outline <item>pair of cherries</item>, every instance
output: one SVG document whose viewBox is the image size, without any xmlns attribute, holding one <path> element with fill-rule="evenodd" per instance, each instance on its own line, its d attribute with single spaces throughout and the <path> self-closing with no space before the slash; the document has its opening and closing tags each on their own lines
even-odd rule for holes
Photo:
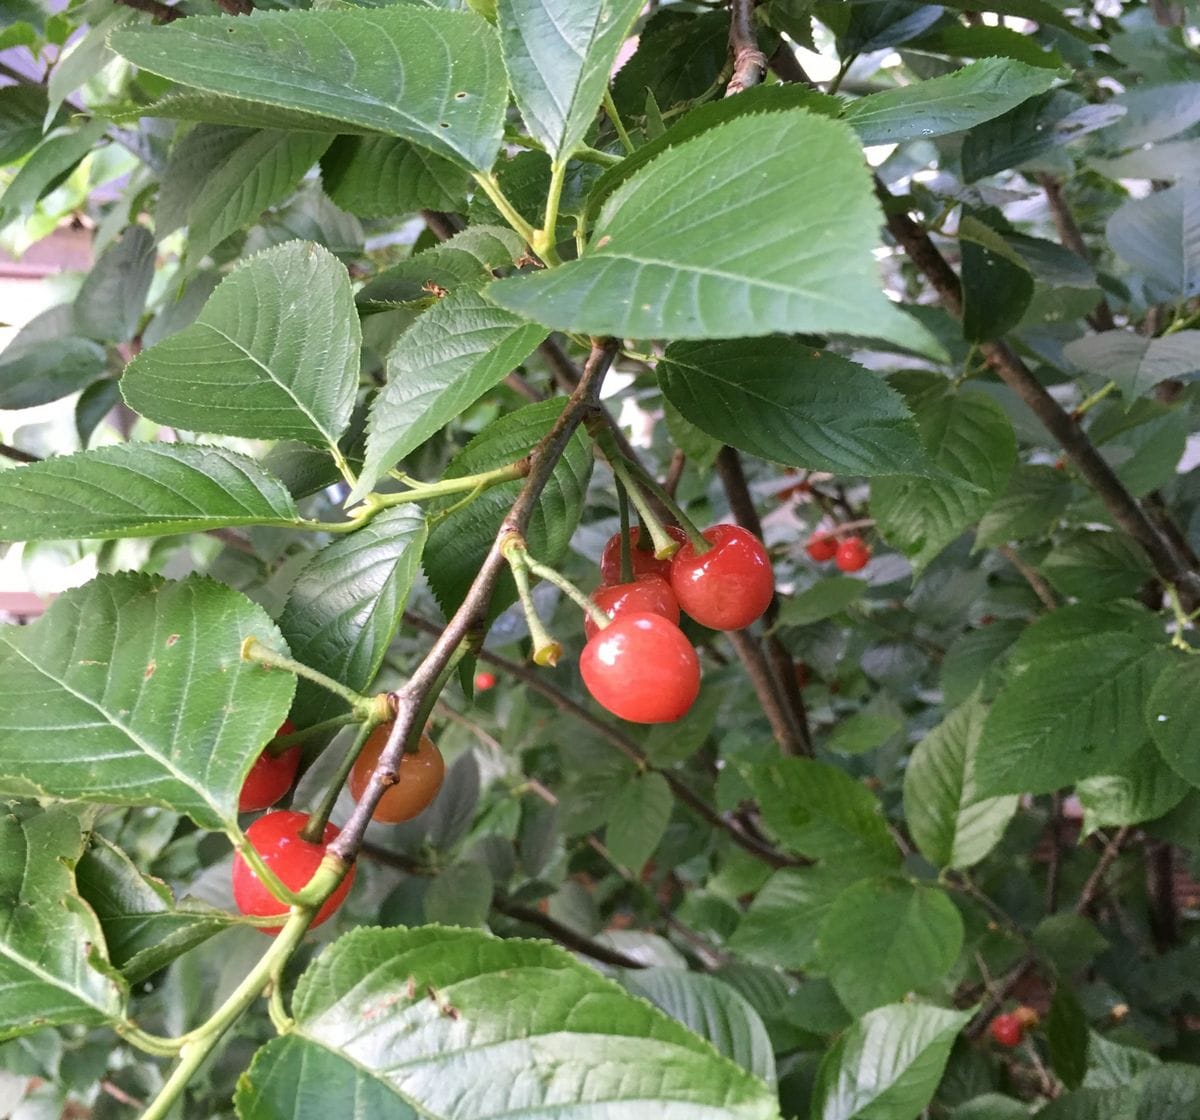
<svg viewBox="0 0 1200 1120">
<path fill-rule="evenodd" d="M 308 814 L 292 811 L 278 811 L 265 814 L 246 828 L 245 837 L 266 865 L 285 886 L 296 892 L 304 887 L 318 868 L 328 846 L 341 830 L 327 823 L 320 843 L 309 842 L 301 835 L 309 820 Z M 398 779 L 385 792 L 372 816 L 380 823 L 400 823 L 414 818 L 432 802 L 443 784 L 446 764 L 430 736 L 422 734 L 417 751 L 402 754 Z M 272 806 L 292 785 L 299 762 L 299 745 L 274 756 L 265 751 L 256 761 L 244 785 L 238 807 L 244 811 Z M 239 852 L 234 858 L 232 881 L 235 904 L 243 914 L 263 917 L 287 914 L 287 905 L 276 899 Z M 348 784 L 355 801 L 362 798 L 387 741 L 393 724 L 385 723 L 376 728 L 367 739 L 351 771 Z M 333 914 L 348 894 L 356 872 L 353 866 L 310 924 L 317 926 Z M 286 720 L 277 736 L 293 733 L 294 727 Z M 282 926 L 261 927 L 266 934 L 277 934 Z"/>
<path fill-rule="evenodd" d="M 629 548 L 634 580 L 621 583 L 621 534 L 608 540 L 599 563 L 603 583 L 591 599 L 614 620 L 602 630 L 587 618 L 584 626 L 589 639 L 580 658 L 581 675 L 590 693 L 604 708 L 623 719 L 639 723 L 671 723 L 687 713 L 699 692 L 700 666 L 695 650 L 678 626 L 681 610 L 703 626 L 718 630 L 739 630 L 762 616 L 775 593 L 771 563 L 761 540 L 739 526 L 719 523 L 701 534 L 711 547 L 699 554 L 682 529 L 671 527 L 667 530 L 681 545 L 672 558 L 660 561 L 652 552 L 638 547 L 640 529 L 631 529 Z"/>
<path fill-rule="evenodd" d="M 840 540 L 827 534 L 818 534 L 811 537 L 806 546 L 806 552 L 816 562 L 823 563 L 833 559 L 840 571 L 852 572 L 861 570 L 870 561 L 871 553 L 869 548 L 859 536 L 848 536 Z"/>
</svg>

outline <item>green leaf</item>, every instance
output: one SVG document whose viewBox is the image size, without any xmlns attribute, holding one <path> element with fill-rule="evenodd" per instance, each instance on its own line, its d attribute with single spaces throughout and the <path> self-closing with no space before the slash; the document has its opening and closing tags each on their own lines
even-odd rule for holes
<svg viewBox="0 0 1200 1120">
<path fill-rule="evenodd" d="M 215 447 L 181 444 L 129 443 L 56 457 L 7 472 L 0 496 L 0 521 L 9 540 L 45 540 L 158 536 L 243 525 L 294 525 L 299 518 L 292 498 L 280 482 L 263 472 L 252 459 Z"/>
<path fill-rule="evenodd" d="M 468 860 L 460 860 L 447 867 L 432 879 L 424 898 L 424 911 L 429 922 L 468 927 L 481 927 L 485 925 L 493 898 L 493 880 L 488 868 L 481 863 Z"/>
<path fill-rule="evenodd" d="M 711 89 L 728 56 L 729 20 L 719 11 L 682 14 L 674 5 L 654 14 L 639 33 L 636 53 L 619 69 L 613 80 L 613 99 L 621 115 L 643 115 L 649 96 L 662 111 L 684 102 L 692 102 Z"/>
<path fill-rule="evenodd" d="M 1031 35 L 1004 26 L 964 25 L 954 22 L 948 22 L 911 44 L 913 48 L 959 57 L 979 58 L 992 57 L 1011 58 L 1031 66 L 1047 68 L 1052 70 L 1064 67 L 1064 60 L 1057 48 L 1045 46 L 1043 42 Z"/>
<path fill-rule="evenodd" d="M 943 890 L 892 877 L 881 877 L 858 882 L 841 893 L 826 913 L 818 941 L 819 959 L 842 1003 L 856 1016 L 900 998 L 912 989 L 928 988 L 942 978 L 957 959 L 963 943 L 963 923 L 958 911 Z"/>
<path fill-rule="evenodd" d="M 898 862 L 899 854 L 891 838 L 878 801 L 870 791 L 837 767 L 810 759 L 790 758 L 749 768 L 747 773 L 767 824 L 792 851 L 815 858 L 835 860 L 841 865 L 862 868 L 865 875 L 888 870 Z"/>
<path fill-rule="evenodd" d="M 27 806 L 7 805 L 0 812 L 0 912 L 6 916 L 0 923 L 0 1040 L 58 1025 L 94 1025 L 122 1016 L 126 992 L 104 959 L 104 939 L 96 916 L 76 891 L 74 868 L 84 848 L 85 837 L 78 814 L 64 807 L 40 811 Z"/>
<path fill-rule="evenodd" d="M 238 793 L 253 761 L 287 715 L 295 684 L 290 674 L 268 670 L 241 657 L 242 642 L 251 636 L 274 649 L 283 647 L 279 632 L 263 610 L 233 590 L 200 576 L 173 584 L 148 575 L 104 575 L 57 598 L 35 624 L 0 630 L 0 660 L 7 685 L 0 702 L 0 789 L 17 795 L 128 805 L 162 805 L 188 815 L 203 829 L 232 828 L 236 822 Z"/>
<path fill-rule="evenodd" d="M 443 211 L 462 209 L 468 178 L 461 168 L 448 160 L 402 139 L 377 136 L 343 136 L 336 138 L 321 160 L 323 186 L 330 197 L 339 207 L 360 217 L 387 217 L 426 208 Z"/>
<path fill-rule="evenodd" d="M 567 1118 L 605 1111 L 615 1116 L 651 1111 L 667 1120 L 775 1120 L 779 1115 L 772 1091 L 675 1021 L 549 943 L 495 939 L 481 932 L 439 927 L 353 931 L 331 946 L 302 977 L 294 1002 L 295 1028 L 260 1051 L 239 1084 L 236 1103 L 242 1120 L 266 1120 L 315 1106 L 334 1114 L 350 1099 L 361 1112 L 403 1120 L 450 1120 L 451 1116 L 485 1120 L 524 1113 Z"/>
<path fill-rule="evenodd" d="M 193 325 L 142 352 L 127 368 L 120 385 L 129 407 L 161 423 L 193 430 L 264 439 L 292 439 L 334 447 L 349 422 L 359 375 L 361 337 L 347 270 L 330 252 L 310 242 L 291 241 L 245 260 L 218 286 Z"/>
<path fill-rule="evenodd" d="M 673 968 L 654 967 L 644 969 L 623 971 L 618 979 L 626 990 L 647 1000 L 695 1033 L 710 1042 L 718 1052 L 770 1086 L 775 1083 L 775 1060 L 770 1038 L 759 1014 L 744 996 L 718 978 Z"/>
<path fill-rule="evenodd" d="M 1103 138 L 1112 151 L 1140 147 L 1176 136 L 1200 122 L 1200 81 L 1153 84 L 1138 83 L 1116 95 L 1112 101 L 1126 110 Z"/>
<path fill-rule="evenodd" d="M 961 131 L 991 119 L 1048 90 L 1059 77 L 1054 71 L 1005 58 L 987 58 L 964 67 L 950 74 L 865 96 L 847 104 L 842 115 L 854 128 L 865 145 L 892 143 Z"/>
<path fill-rule="evenodd" d="M 904 776 L 904 810 L 908 828 L 921 853 L 938 867 L 967 868 L 981 861 L 999 841 L 1018 807 L 1017 795 L 980 799 L 975 785 L 975 769 L 986 713 L 984 705 L 974 698 L 952 712 L 915 747 Z"/>
<path fill-rule="evenodd" d="M 999 694 L 986 721 L 976 764 L 977 793 L 984 796 L 1011 793 L 1048 793 L 1085 778 L 1110 772 L 1136 751 L 1147 738 L 1142 714 L 1166 655 L 1162 648 L 1130 633 L 1110 632 L 1065 642 L 1017 664 L 1013 681 Z"/>
<path fill-rule="evenodd" d="M 173 148 L 163 179 L 156 216 L 156 228 L 159 238 L 185 224 L 188 228 L 187 254 L 193 265 L 233 233 L 257 221 L 264 211 L 285 199 L 331 143 L 331 136 L 322 133 L 261 130 L 200 124 L 185 135 Z"/>
<path fill-rule="evenodd" d="M 879 531 L 891 544 L 907 554 L 918 574 L 966 528 L 980 518 L 1007 485 L 1017 458 L 1017 441 L 1012 425 L 1001 407 L 984 394 L 967 390 L 911 402 L 925 449 L 947 478 L 886 478 L 873 485 L 872 496 Z"/>
<path fill-rule="evenodd" d="M 439 301 L 403 335 L 387 359 L 388 383 L 375 399 L 370 413 L 365 466 L 349 500 L 361 499 L 387 471 L 504 379 L 548 334 L 542 327 L 494 306 L 481 294 L 464 287 Z"/>
<path fill-rule="evenodd" d="M 497 303 L 554 328 L 621 337 L 690 339 L 764 335 L 777 331 L 860 332 L 868 321 L 874 336 L 924 351 L 933 341 L 884 297 L 873 255 L 881 216 L 857 140 L 845 125 L 798 109 L 735 118 L 662 153 L 607 197 L 589 242 L 580 258 L 553 269 L 500 281 L 489 291 Z"/>
<path fill-rule="evenodd" d="M 56 111 L 67 97 L 98 75 L 115 57 L 106 42 L 110 33 L 136 18 L 135 12 L 114 4 L 101 14 L 94 6 L 89 8 L 88 27 L 60 52 L 46 82 L 50 110 Z"/>
<path fill-rule="evenodd" d="M 968 700 L 977 687 L 982 686 L 982 698 L 991 699 L 999 682 L 1003 662 L 1008 650 L 1024 629 L 1024 624 L 1017 620 L 998 620 L 965 633 L 955 640 L 947 651 L 941 667 L 941 683 L 944 705 L 947 710 L 954 708 Z"/>
<path fill-rule="evenodd" d="M 595 117 L 619 51 L 625 41 L 642 6 L 637 0 L 503 0 L 497 4 L 497 21 L 503 55 L 514 96 L 528 130 L 553 159 L 566 158 L 578 147 Z"/>
<path fill-rule="evenodd" d="M 258 12 L 252 20 L 231 21 L 220 17 L 194 17 L 161 27 L 124 30 L 112 36 L 112 47 L 140 67 L 195 89 L 315 115 L 327 121 L 332 132 L 342 123 L 409 140 L 469 169 L 488 170 L 499 148 L 506 100 L 504 73 L 496 36 L 486 22 L 471 13 L 439 11 L 410 4 L 374 10 L 282 12 Z"/>
<path fill-rule="evenodd" d="M 447 615 L 457 608 L 473 581 L 522 485 L 520 479 L 491 487 L 464 508 L 439 521 L 431 532 L 422 562 L 431 586 Z M 575 432 L 536 505 L 526 537 L 530 552 L 545 564 L 557 564 L 563 557 L 581 515 L 593 461 L 592 448 L 581 432 Z M 525 455 L 548 433 L 565 405 L 563 398 L 528 405 L 493 422 L 478 435 L 451 462 L 442 477 L 450 479 L 510 464 Z M 491 604 L 492 618 L 516 599 L 516 591 L 507 571 L 501 578 Z M 455 502 L 451 497 L 435 507 L 439 512 Z"/>
<path fill-rule="evenodd" d="M 1076 793 L 1084 809 L 1084 835 L 1090 834 L 1098 828 L 1142 823 L 1160 817 L 1180 803 L 1192 787 L 1166 764 L 1153 745 L 1145 744 L 1116 772 L 1087 779 L 1077 784 Z"/>
<path fill-rule="evenodd" d="M 1034 946 L 1046 961 L 1061 975 L 1068 976 L 1083 969 L 1111 945 L 1089 919 L 1070 912 L 1060 912 L 1046 916 L 1035 928 L 1032 935 Z"/>
<path fill-rule="evenodd" d="M 1200 186 L 1189 183 L 1180 183 L 1172 187 L 1125 203 L 1109 218 L 1106 229 L 1108 243 L 1116 254 L 1147 278 L 1161 298 L 1173 300 L 1190 298 L 1200 293 Z"/>
<path fill-rule="evenodd" d="M 811 964 L 816 954 L 818 937 L 825 914 L 847 885 L 847 873 L 835 863 L 800 869 L 785 868 L 775 872 L 755 897 L 729 941 L 729 948 L 746 960 L 767 966 L 792 970 L 805 968 Z"/>
<path fill-rule="evenodd" d="M 832 750 L 847 754 L 863 753 L 878 748 L 903 729 L 905 721 L 896 710 L 893 702 L 891 709 L 876 711 L 864 709 L 854 713 L 838 722 L 829 736 L 827 746 Z"/>
<path fill-rule="evenodd" d="M 1056 6 L 1046 0 L 992 0 L 982 3 L 977 0 L 946 0 L 943 6 L 966 11 L 985 11 L 1014 16 L 1041 24 L 1048 27 L 1057 27 L 1086 42 L 1096 42 L 1099 38 L 1090 28 L 1077 26 Z"/>
<path fill-rule="evenodd" d="M 0 166 L 7 166 L 16 162 L 35 148 L 42 139 L 44 122 L 48 111 L 48 101 L 45 89 L 35 85 L 11 85 L 0 89 Z"/>
<path fill-rule="evenodd" d="M 617 864 L 626 867 L 637 876 L 664 836 L 673 806 L 673 797 L 666 779 L 659 772 L 647 771 L 636 776 L 621 788 L 611 806 L 607 819 L 606 844 L 610 855 Z"/>
<path fill-rule="evenodd" d="M 407 505 L 386 510 L 363 528 L 335 540 L 314 554 L 298 575 L 279 619 L 279 627 L 295 658 L 359 692 L 366 691 L 373 682 L 398 626 L 418 569 L 427 534 L 425 520 L 417 506 Z M 336 716 L 346 708 L 344 702 L 308 680 L 299 679 L 292 719 L 302 728 Z"/>
<path fill-rule="evenodd" d="M 0 230 L 19 218 L 31 214 L 38 200 L 78 165 L 104 135 L 107 125 L 105 120 L 96 118 L 74 131 L 61 129 L 48 136 L 27 158 L 0 197 Z"/>
<path fill-rule="evenodd" d="M 73 335 L 74 312 L 71 305 L 60 305 L 35 316 L 19 330 L 0 355 L 0 409 L 24 409 L 60 399 L 83 388 L 104 372 L 106 365 L 105 351 L 97 342 Z"/>
<path fill-rule="evenodd" d="M 1173 655 L 1153 685 L 1145 709 L 1146 723 L 1155 746 L 1169 766 L 1178 774 L 1194 786 L 1200 786 L 1200 758 L 1195 749 L 1194 733 L 1200 713 L 1200 665 L 1195 657 Z"/>
<path fill-rule="evenodd" d="M 1051 1065 L 1058 1076 L 1069 1089 L 1079 1089 L 1088 1066 L 1087 1057 L 1089 1038 L 1087 1018 L 1072 988 L 1060 979 L 1045 1025 L 1045 1029 Z"/>
<path fill-rule="evenodd" d="M 1200 1108 L 1200 1072 L 1192 1066 L 1172 1063 L 1149 1071 L 1140 1080 L 1140 1097 L 1137 1103 L 1137 1120 L 1186 1120 Z"/>
<path fill-rule="evenodd" d="M 961 270 L 963 293 L 963 337 L 968 342 L 981 343 L 1001 336 L 1020 322 L 1033 295 L 1035 282 L 1025 262 L 993 229 L 969 215 L 964 215 L 959 222 L 959 237 L 962 262 Z"/>
<path fill-rule="evenodd" d="M 128 342 L 136 333 L 154 275 L 154 238 L 146 228 L 137 225 L 127 228 L 121 237 L 103 252 L 83 281 L 74 303 L 74 332 L 82 336 L 110 342 Z"/>
<path fill-rule="evenodd" d="M 844 576 L 832 576 L 820 580 L 811 587 L 793 596 L 784 599 L 779 615 L 778 626 L 806 626 L 840 614 L 863 597 L 868 589 L 868 584 L 862 580 Z"/>
<path fill-rule="evenodd" d="M 844 1033 L 823 1058 L 813 1091 L 810 1120 L 908 1120 L 921 1112 L 933 1096 L 955 1039 L 971 1014 L 916 1004 L 896 1004 L 870 1011 Z"/>
<path fill-rule="evenodd" d="M 190 899 L 177 902 L 167 884 L 140 871 L 123 851 L 96 833 L 75 868 L 79 892 L 97 914 L 111 961 L 131 985 L 136 985 L 209 938 L 239 922 L 236 916 Z"/>
<path fill-rule="evenodd" d="M 1055 543 L 1054 548 L 1039 566 L 1053 587 L 1064 595 L 1086 601 L 1131 597 L 1153 573 L 1149 563 L 1140 547 L 1122 533 L 1099 530 L 1076 530 Z"/>
<path fill-rule="evenodd" d="M 1034 540 L 1044 537 L 1066 511 L 1071 497 L 1071 485 L 1064 473 L 1049 466 L 1021 465 L 1012 473 L 1006 493 L 995 501 L 980 521 L 976 535 L 976 548 L 994 547 L 1011 541 Z"/>
<path fill-rule="evenodd" d="M 357 294 L 357 301 L 363 305 L 377 304 L 385 306 L 430 298 L 433 286 L 453 291 L 461 287 L 479 290 L 493 280 L 495 270 L 511 266 L 525 250 L 520 238 L 511 231 L 499 226 L 473 225 L 452 238 L 376 274 Z"/>
<path fill-rule="evenodd" d="M 716 438 L 755 455 L 781 463 L 844 474 L 871 475 L 928 472 L 929 466 L 910 415 L 899 395 L 875 374 L 833 353 L 812 349 L 791 338 L 671 344 L 656 370 L 664 394 L 688 421 Z"/>
<path fill-rule="evenodd" d="M 1183 330 L 1156 339 L 1125 331 L 1109 331 L 1084 337 L 1067 344 L 1062 351 L 1071 363 L 1087 373 L 1115 381 L 1123 393 L 1131 397 L 1140 396 L 1167 378 L 1188 378 L 1200 372 L 1200 330 Z"/>
</svg>

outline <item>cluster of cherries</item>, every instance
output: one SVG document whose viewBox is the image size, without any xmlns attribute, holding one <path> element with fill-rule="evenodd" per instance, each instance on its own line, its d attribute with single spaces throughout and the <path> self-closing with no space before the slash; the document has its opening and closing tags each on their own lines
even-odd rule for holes
<svg viewBox="0 0 1200 1120">
<path fill-rule="evenodd" d="M 306 813 L 285 810 L 266 813 L 245 830 L 246 839 L 267 867 L 288 890 L 300 891 L 318 870 L 328 846 L 341 830 L 326 823 L 320 844 L 308 841 L 302 834 L 310 819 Z M 381 823 L 396 824 L 412 819 L 430 805 L 443 784 L 445 769 L 444 759 L 432 739 L 423 732 L 417 750 L 404 752 L 399 763 L 399 779 L 386 790 L 373 813 L 373 819 Z M 270 808 L 293 786 L 301 757 L 301 748 L 298 744 L 275 754 L 265 749 L 253 765 L 239 796 L 239 810 L 246 813 Z M 287 905 L 275 897 L 239 852 L 234 857 L 232 884 L 235 903 L 242 914 L 263 917 L 287 914 Z M 392 723 L 378 725 L 368 737 L 353 766 L 347 784 L 356 802 L 362 797 L 389 737 Z M 336 890 L 318 911 L 310 925 L 317 926 L 336 911 L 350 890 L 356 871 L 352 865 Z M 294 725 L 288 720 L 277 731 L 276 739 L 294 733 Z M 266 934 L 277 934 L 283 926 L 260 927 Z"/>
<path fill-rule="evenodd" d="M 994 1016 L 989 1025 L 989 1031 L 994 1041 L 1007 1048 L 1014 1048 L 1020 1044 L 1027 1029 L 1037 1025 L 1039 1017 L 1036 1011 L 1029 1007 L 1023 1005 L 1011 1013 L 1004 1013 Z"/>
<path fill-rule="evenodd" d="M 855 535 L 846 536 L 839 540 L 836 536 L 819 533 L 809 539 L 805 549 L 811 559 L 819 563 L 824 563 L 834 559 L 837 568 L 843 572 L 855 572 L 865 567 L 871 556 L 871 551 L 862 539 Z"/>
<path fill-rule="evenodd" d="M 666 529 L 680 546 L 670 559 L 658 559 L 652 551 L 639 547 L 640 529 L 630 529 L 628 551 L 632 567 L 633 581 L 621 580 L 621 533 L 614 535 L 605 545 L 600 562 L 601 586 L 592 595 L 593 602 L 613 620 L 603 628 L 585 617 L 588 640 L 580 658 L 580 671 L 587 690 L 608 711 L 627 721 L 647 724 L 673 722 L 688 712 L 700 689 L 700 664 L 695 650 L 678 625 L 682 610 L 701 625 L 716 630 L 740 630 L 764 614 L 774 594 L 773 570 L 763 544 L 755 535 L 736 525 L 718 524 L 700 534 L 709 546 L 701 553 L 679 528 Z"/>
</svg>

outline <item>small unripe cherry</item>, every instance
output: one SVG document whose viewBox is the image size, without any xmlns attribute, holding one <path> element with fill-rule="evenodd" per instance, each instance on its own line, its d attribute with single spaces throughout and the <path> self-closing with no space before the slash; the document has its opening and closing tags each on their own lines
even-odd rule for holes
<svg viewBox="0 0 1200 1120">
<path fill-rule="evenodd" d="M 755 535 L 738 525 L 718 524 L 703 531 L 702 535 L 712 546 L 699 556 L 690 542 L 682 546 L 672 561 L 670 578 L 672 588 L 681 609 L 702 625 L 717 630 L 737 630 L 749 625 L 765 612 L 774 595 L 774 577 L 770 560 L 762 543 Z"/>
<path fill-rule="evenodd" d="M 642 574 L 632 582 L 599 587 L 590 597 L 611 619 L 627 613 L 644 613 L 657 614 L 678 625 L 680 617 L 679 605 L 669 583 L 661 576 L 654 574 Z M 598 626 L 589 615 L 584 616 L 585 635 L 590 639 L 598 630 Z"/>
<path fill-rule="evenodd" d="M 861 570 L 868 562 L 871 556 L 870 548 L 857 536 L 850 536 L 842 540 L 837 547 L 835 564 L 842 572 L 852 572 Z"/>
<path fill-rule="evenodd" d="M 990 1033 L 995 1041 L 1000 1045 L 1011 1048 L 1016 1046 L 1021 1042 L 1024 1031 L 1023 1025 L 1016 1015 L 1004 1013 L 994 1017 L 989 1026 Z"/>
<path fill-rule="evenodd" d="M 699 692 L 700 668 L 696 652 L 680 629 L 659 614 L 623 614 L 586 643 L 579 664 L 585 686 L 598 703 L 618 717 L 636 723 L 671 723 L 687 713 Z"/>
<path fill-rule="evenodd" d="M 277 754 L 264 750 L 255 761 L 244 782 L 239 795 L 238 812 L 252 812 L 268 808 L 282 798 L 292 786 L 301 760 L 302 748 L 299 743 Z M 276 732 L 275 739 L 295 733 L 296 729 L 291 720 L 285 720 Z"/>
<path fill-rule="evenodd" d="M 445 765 L 441 753 L 428 735 L 422 733 L 416 752 L 405 752 L 401 755 L 396 782 L 388 787 L 373 813 L 373 819 L 379 823 L 397 824 L 414 818 L 432 803 L 444 781 Z M 348 782 L 350 793 L 356 802 L 361 799 L 386 744 L 393 724 L 389 722 L 380 725 L 369 736 L 353 766 Z"/>
<path fill-rule="evenodd" d="M 481 692 L 489 690 L 495 686 L 496 682 L 496 676 L 490 672 L 482 671 L 475 675 L 474 682 L 474 689 Z"/>
<path fill-rule="evenodd" d="M 838 542 L 835 537 L 825 534 L 816 534 L 809 539 L 805 547 L 808 554 L 815 562 L 823 563 L 833 559 L 838 550 Z"/>
<path fill-rule="evenodd" d="M 670 569 L 671 559 L 656 559 L 653 549 L 643 549 L 638 547 L 642 531 L 640 527 L 634 526 L 629 530 L 631 566 L 634 579 L 643 574 L 659 574 L 666 578 Z M 621 536 L 619 531 L 610 538 L 603 549 L 599 566 L 602 584 L 608 585 L 621 583 L 622 578 L 620 558 Z M 667 534 L 682 545 L 687 539 L 686 531 L 676 526 L 667 525 L 665 529 Z"/>
<path fill-rule="evenodd" d="M 309 820 L 308 814 L 291 811 L 275 811 L 259 817 L 245 831 L 246 839 L 272 873 L 290 890 L 299 891 L 306 886 L 321 864 L 328 846 L 341 831 L 332 824 L 325 824 L 321 843 L 310 843 L 300 836 Z M 240 853 L 235 853 L 232 871 L 232 886 L 235 903 L 242 914 L 261 917 L 288 914 L 289 906 L 275 898 Z M 309 928 L 317 926 L 329 918 L 344 900 L 352 885 L 356 868 L 352 865 L 338 887 L 317 912 Z M 275 936 L 283 926 L 257 927 L 264 933 Z"/>
</svg>

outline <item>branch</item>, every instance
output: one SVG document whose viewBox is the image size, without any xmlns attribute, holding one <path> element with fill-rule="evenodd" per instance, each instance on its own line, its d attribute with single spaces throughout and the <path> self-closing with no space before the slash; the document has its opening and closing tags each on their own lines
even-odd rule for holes
<svg viewBox="0 0 1200 1120">
<path fill-rule="evenodd" d="M 1149 907 L 1149 918 L 1156 948 L 1161 954 L 1179 942 L 1178 915 L 1174 885 L 1174 849 L 1169 843 L 1157 843 L 1148 847 L 1145 854 L 1146 864 L 1146 885 Z"/>
<path fill-rule="evenodd" d="M 1053 176 L 1045 173 L 1037 175 L 1037 179 L 1045 193 L 1053 221 L 1063 246 L 1088 263 L 1093 260 L 1067 201 L 1063 196 L 1061 182 Z M 1114 330 L 1116 326 L 1108 300 L 1102 296 L 1098 304 L 1087 317 L 1090 325 L 1097 331 Z"/>
<path fill-rule="evenodd" d="M 1026 581 L 1042 603 L 1050 611 L 1056 610 L 1058 605 L 1051 588 L 1044 578 L 1021 558 L 1014 548 L 1005 545 L 997 548 L 998 552 L 1015 568 Z"/>
<path fill-rule="evenodd" d="M 1103 880 L 1115 859 L 1133 831 L 1131 826 L 1124 826 L 1109 840 L 1096 866 L 1087 880 L 1074 909 L 1076 914 L 1083 915 L 1093 904 L 1103 888 Z"/>
<path fill-rule="evenodd" d="M 397 717 L 367 787 L 339 836 L 330 844 L 329 853 L 349 863 L 361 844 L 375 808 L 395 776 L 406 742 L 417 721 L 423 703 L 434 690 L 460 644 L 477 637 L 499 576 L 507 567 L 500 546 L 510 534 L 524 535 L 542 492 L 576 429 L 597 406 L 599 389 L 619 346 L 615 339 L 595 340 L 579 384 L 552 428 L 530 454 L 530 471 L 514 504 L 502 522 L 488 554 L 460 606 L 406 685 L 393 695 Z"/>
<path fill-rule="evenodd" d="M 443 241 L 451 239 L 461 231 L 461 227 L 454 215 L 437 210 L 423 209 L 421 215 L 431 232 L 439 239 Z"/>
<path fill-rule="evenodd" d="M 731 0 L 731 16 L 729 38 L 730 53 L 733 63 L 733 74 L 726 88 L 725 96 L 729 97 L 760 83 L 766 70 L 767 58 L 758 47 L 754 23 L 754 12 L 755 0 Z"/>
<path fill-rule="evenodd" d="M 121 5 L 150 14 L 160 23 L 167 23 L 183 17 L 184 13 L 169 5 L 158 0 L 115 0 Z"/>
<path fill-rule="evenodd" d="M 556 708 L 594 730 L 612 746 L 641 769 L 655 770 L 638 744 L 621 729 L 599 717 L 547 681 L 545 674 L 485 649 L 479 651 L 478 658 L 519 680 L 552 703 Z M 665 779 L 676 797 L 710 825 L 726 833 L 735 844 L 775 868 L 807 865 L 808 861 L 785 855 L 744 832 L 734 820 L 719 813 L 706 803 L 671 771 L 657 770 Z M 407 610 L 404 614 L 404 621 L 429 634 L 445 634 L 436 624 Z"/>
<path fill-rule="evenodd" d="M 753 683 L 782 751 L 789 755 L 812 756 L 813 751 L 806 710 L 795 675 L 794 659 L 777 636 L 770 633 L 765 638 L 766 656 L 765 660 L 757 639 L 745 631 L 729 635 Z M 738 523 L 762 540 L 763 534 L 762 524 L 751 497 L 739 454 L 733 447 L 725 445 L 718 454 L 716 464 L 732 512 Z M 764 615 L 764 624 L 769 632 L 779 613 L 779 596 L 775 593 Z"/>
<path fill-rule="evenodd" d="M 37 455 L 0 442 L 0 455 L 17 462 L 28 464 L 42 461 L 41 457 Z"/>
<path fill-rule="evenodd" d="M 1116 523 L 1143 548 L 1160 578 L 1183 591 L 1190 604 L 1200 603 L 1200 579 L 1176 554 L 1170 544 L 1098 451 L 1075 419 L 1046 391 L 1007 342 L 999 340 L 982 343 L 979 348 L 991 369 L 1015 392 L 1060 444 L 1082 476 L 1102 500 Z M 947 311 L 959 319 L 963 315 L 962 288 L 958 277 L 925 231 L 905 213 L 896 209 L 896 200 L 877 178 L 875 191 L 883 203 L 888 230 L 918 268 L 933 285 Z"/>
</svg>

